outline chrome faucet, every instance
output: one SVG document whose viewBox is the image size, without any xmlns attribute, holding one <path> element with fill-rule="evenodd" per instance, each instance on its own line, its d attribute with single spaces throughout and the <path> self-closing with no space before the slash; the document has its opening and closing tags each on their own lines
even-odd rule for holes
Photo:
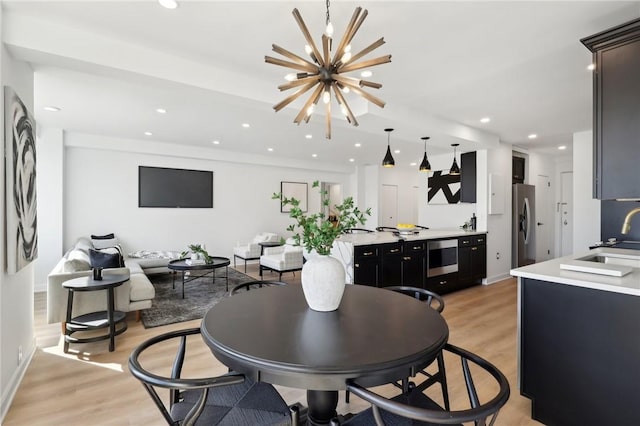
<svg viewBox="0 0 640 426">
<path fill-rule="evenodd" d="M 636 208 L 632 210 L 626 215 L 622 228 L 621 233 L 624 234 L 628 234 L 631 228 L 630 221 L 631 219 L 635 214 L 640 212 L 640 208 Z"/>
</svg>

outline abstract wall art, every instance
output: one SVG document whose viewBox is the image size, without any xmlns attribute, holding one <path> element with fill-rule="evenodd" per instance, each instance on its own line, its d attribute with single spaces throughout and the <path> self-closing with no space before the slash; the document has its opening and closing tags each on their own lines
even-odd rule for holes
<svg viewBox="0 0 640 426">
<path fill-rule="evenodd" d="M 460 202 L 460 188 L 461 186 L 460 175 L 454 175 L 448 174 L 448 170 L 442 170 L 430 172 L 428 179 L 428 196 L 427 198 L 428 204 L 455 204 Z"/>
<path fill-rule="evenodd" d="M 4 90 L 5 102 L 5 150 L 6 240 L 7 272 L 12 275 L 19 271 L 37 258 L 38 250 L 37 218 L 36 211 L 36 157 L 35 134 L 35 121 L 20 98 L 12 88 L 5 86 Z"/>
</svg>

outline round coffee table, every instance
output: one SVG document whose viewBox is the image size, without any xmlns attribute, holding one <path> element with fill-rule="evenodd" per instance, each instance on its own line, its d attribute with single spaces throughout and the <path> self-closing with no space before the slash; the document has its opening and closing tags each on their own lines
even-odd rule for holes
<svg viewBox="0 0 640 426">
<path fill-rule="evenodd" d="M 193 264 L 191 265 L 186 262 L 190 259 L 181 259 L 169 261 L 168 268 L 173 271 L 173 288 L 175 288 L 175 274 L 178 270 L 182 272 L 182 298 L 184 298 L 184 284 L 196 279 L 204 277 L 210 274 L 212 275 L 212 283 L 215 283 L 215 270 L 222 267 L 225 267 L 226 289 L 228 292 L 228 267 L 230 264 L 230 259 L 225 257 L 210 257 L 211 261 L 210 263 L 198 264 Z M 204 272 L 199 275 L 190 275 L 190 278 L 185 278 L 185 272 L 190 272 L 197 271 Z"/>
</svg>

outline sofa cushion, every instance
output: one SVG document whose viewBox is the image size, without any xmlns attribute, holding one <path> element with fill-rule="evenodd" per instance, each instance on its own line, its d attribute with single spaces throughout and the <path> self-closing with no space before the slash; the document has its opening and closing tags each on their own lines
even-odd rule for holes
<svg viewBox="0 0 640 426">
<path fill-rule="evenodd" d="M 155 296 L 155 289 L 147 277 L 143 274 L 130 274 L 130 301 L 140 301 L 153 299 Z"/>
<path fill-rule="evenodd" d="M 80 259 L 68 259 L 64 261 L 62 268 L 62 272 L 75 272 L 88 270 L 92 269 L 90 263 L 84 260 Z"/>
<path fill-rule="evenodd" d="M 94 248 L 93 244 L 92 243 L 89 239 L 82 237 L 78 239 L 73 248 L 84 252 L 88 255 L 88 253 L 89 249 Z"/>
<path fill-rule="evenodd" d="M 102 249 L 118 245 L 118 241 L 114 234 L 106 234 L 108 235 L 101 236 L 91 235 L 91 242 L 96 249 Z"/>
<path fill-rule="evenodd" d="M 125 265 L 129 270 L 130 275 L 139 274 L 144 274 L 144 272 L 141 266 L 138 262 L 138 260 L 132 260 L 129 259 L 125 260 Z"/>
<path fill-rule="evenodd" d="M 119 252 L 106 252 L 108 251 L 89 249 L 89 255 L 91 267 L 112 268 L 116 268 L 124 266 L 123 262 L 122 257 Z"/>
<path fill-rule="evenodd" d="M 68 260 L 75 260 L 75 259 L 84 261 L 88 264 L 90 264 L 90 259 L 88 253 L 88 249 L 86 252 L 80 249 L 75 249 L 70 250 L 67 255 L 66 258 Z"/>
</svg>

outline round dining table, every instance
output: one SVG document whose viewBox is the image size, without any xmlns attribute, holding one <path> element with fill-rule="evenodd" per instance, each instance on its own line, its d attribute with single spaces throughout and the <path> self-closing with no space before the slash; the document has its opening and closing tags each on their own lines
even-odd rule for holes
<svg viewBox="0 0 640 426">
<path fill-rule="evenodd" d="M 353 379 L 367 388 L 393 382 L 412 376 L 432 362 L 448 340 L 449 331 L 446 322 L 440 314 L 415 298 L 381 288 L 359 285 L 347 285 L 339 309 L 331 312 L 317 312 L 308 307 L 300 284 L 266 287 L 236 294 L 219 302 L 206 313 L 201 324 L 202 337 L 217 359 L 232 369 L 259 381 L 307 390 L 308 424 L 328 424 L 336 414 L 338 391 L 346 389 L 346 380 Z"/>
</svg>

